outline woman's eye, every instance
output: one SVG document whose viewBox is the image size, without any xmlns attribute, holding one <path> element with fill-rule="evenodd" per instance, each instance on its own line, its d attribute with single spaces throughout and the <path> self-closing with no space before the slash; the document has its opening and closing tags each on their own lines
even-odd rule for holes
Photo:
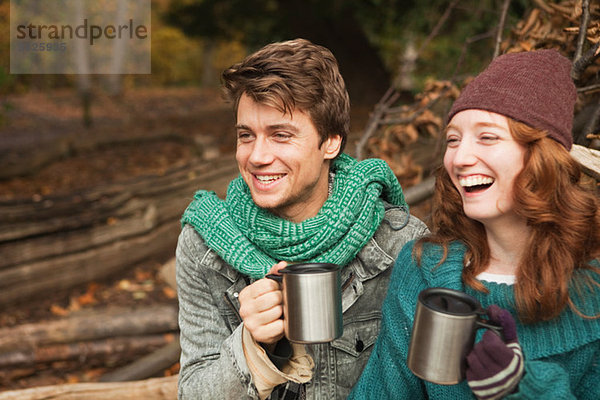
<svg viewBox="0 0 600 400">
<path fill-rule="evenodd" d="M 494 142 L 498 139 L 498 137 L 494 135 L 482 135 L 480 139 L 485 142 L 487 143 Z"/>
</svg>

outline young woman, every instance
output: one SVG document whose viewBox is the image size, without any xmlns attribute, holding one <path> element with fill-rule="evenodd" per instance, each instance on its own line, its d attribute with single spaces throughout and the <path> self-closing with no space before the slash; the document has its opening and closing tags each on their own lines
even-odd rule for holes
<svg viewBox="0 0 600 400">
<path fill-rule="evenodd" d="M 396 262 L 384 306 L 381 332 L 366 368 L 350 397 L 356 399 L 460 399 L 473 398 L 600 399 L 600 270 L 599 266 L 600 214 L 597 196 L 579 187 L 579 164 L 570 157 L 572 118 L 577 93 L 570 76 L 571 62 L 552 49 L 531 52 L 507 54 L 496 58 L 489 67 L 467 86 L 450 111 L 446 131 L 447 148 L 436 184 L 432 234 L 404 247 Z M 490 319 L 504 327 L 504 340 L 490 331 L 485 332 L 467 357 L 467 379 L 457 385 L 443 386 L 419 379 L 408 369 L 406 362 L 418 293 L 428 287 L 445 287 L 462 291 L 476 298 L 487 311 Z"/>
</svg>

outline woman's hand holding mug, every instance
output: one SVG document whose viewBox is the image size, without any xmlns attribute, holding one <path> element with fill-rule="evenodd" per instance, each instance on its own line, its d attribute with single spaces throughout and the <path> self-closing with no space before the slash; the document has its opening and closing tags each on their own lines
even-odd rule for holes
<svg viewBox="0 0 600 400">
<path fill-rule="evenodd" d="M 486 331 L 481 339 L 467 357 L 467 365 L 466 375 L 468 384 L 477 398 L 486 400 L 499 399 L 513 392 L 518 385 L 523 373 L 523 354 L 518 341 L 515 322 L 511 314 L 506 310 L 492 304 L 486 310 L 490 321 L 503 327 L 503 341 L 499 335 L 490 331 Z"/>
</svg>

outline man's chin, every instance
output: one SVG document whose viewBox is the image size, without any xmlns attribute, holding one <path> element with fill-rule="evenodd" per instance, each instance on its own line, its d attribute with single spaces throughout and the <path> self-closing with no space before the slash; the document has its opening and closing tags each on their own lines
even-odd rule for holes
<svg viewBox="0 0 600 400">
<path fill-rule="evenodd" d="M 280 207 L 282 203 L 280 199 L 274 198 L 274 196 L 257 195 L 254 193 L 252 193 L 252 199 L 255 204 L 259 207 L 272 212 Z"/>
</svg>

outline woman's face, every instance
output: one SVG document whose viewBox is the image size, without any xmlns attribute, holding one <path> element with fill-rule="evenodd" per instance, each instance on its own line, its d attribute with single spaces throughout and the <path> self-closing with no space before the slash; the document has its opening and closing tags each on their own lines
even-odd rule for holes
<svg viewBox="0 0 600 400">
<path fill-rule="evenodd" d="M 514 217 L 513 186 L 515 178 L 523 168 L 525 147 L 515 141 L 509 130 L 507 118 L 502 115 L 482 110 L 471 109 L 457 113 L 449 123 L 446 132 L 447 147 L 444 158 L 444 166 L 452 181 L 462 197 L 464 211 L 467 216 L 480 222 L 485 225 L 509 215 Z"/>
</svg>

